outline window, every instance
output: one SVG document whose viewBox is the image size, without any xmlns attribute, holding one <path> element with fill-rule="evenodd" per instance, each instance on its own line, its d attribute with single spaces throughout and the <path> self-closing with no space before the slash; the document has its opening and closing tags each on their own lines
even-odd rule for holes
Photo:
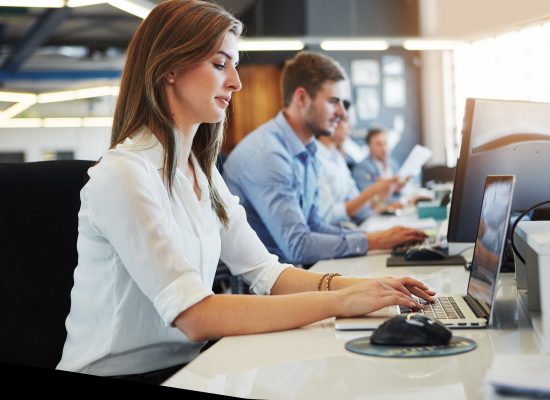
<svg viewBox="0 0 550 400">
<path fill-rule="evenodd" d="M 454 102 L 452 123 L 453 127 L 448 131 L 452 138 L 447 138 L 447 153 L 451 159 L 455 160 L 459 150 L 460 138 L 465 101 L 469 97 L 550 102 L 550 21 L 514 31 L 472 42 L 456 49 L 453 53 L 450 69 L 454 79 Z"/>
</svg>

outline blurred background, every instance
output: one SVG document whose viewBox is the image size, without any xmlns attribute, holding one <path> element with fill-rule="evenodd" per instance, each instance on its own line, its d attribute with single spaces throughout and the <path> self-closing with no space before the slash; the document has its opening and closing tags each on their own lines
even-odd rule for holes
<svg viewBox="0 0 550 400">
<path fill-rule="evenodd" d="M 401 163 L 415 144 L 425 145 L 433 151 L 432 164 L 455 166 L 466 97 L 543 101 L 550 101 L 550 2 L 545 0 L 305 0 L 218 0 L 246 24 L 239 71 L 244 88 L 234 96 L 228 119 L 228 129 L 223 150 L 226 154 L 249 132 L 275 115 L 281 107 L 279 77 L 284 62 L 302 49 L 324 52 L 340 62 L 349 75 L 353 142 L 362 147 L 367 128 L 382 127 L 388 131 L 394 157 Z M 20 0 L 0 1 L 0 163 L 60 159 L 98 159 L 109 143 L 110 128 L 126 46 L 139 23 L 160 0 Z"/>
</svg>

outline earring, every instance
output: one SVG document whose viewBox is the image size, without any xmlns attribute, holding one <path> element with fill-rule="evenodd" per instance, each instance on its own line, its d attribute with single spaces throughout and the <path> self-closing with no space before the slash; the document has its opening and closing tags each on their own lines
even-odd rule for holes
<svg viewBox="0 0 550 400">
<path fill-rule="evenodd" d="M 170 78 L 169 81 L 169 83 L 173 84 L 175 81 L 173 78 Z"/>
</svg>

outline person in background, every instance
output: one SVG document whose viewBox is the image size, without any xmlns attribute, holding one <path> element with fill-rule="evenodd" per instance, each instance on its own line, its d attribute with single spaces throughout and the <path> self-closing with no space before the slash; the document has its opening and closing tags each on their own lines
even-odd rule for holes
<svg viewBox="0 0 550 400">
<path fill-rule="evenodd" d="M 314 52 L 301 52 L 285 64 L 281 78 L 283 108 L 278 115 L 245 137 L 229 155 L 224 165 L 224 177 L 231 192 L 238 196 L 247 214 L 247 219 L 269 251 L 277 255 L 281 261 L 303 265 L 310 265 L 320 260 L 366 254 L 367 249 L 388 249 L 407 241 L 424 239 L 426 234 L 416 229 L 397 227 L 384 231 L 369 233 L 368 238 L 364 232 L 336 227 L 325 222 L 319 214 L 319 178 L 316 136 L 331 136 L 339 122 L 348 116 L 343 103 L 346 90 L 346 80 L 344 71 L 338 63 L 330 57 Z"/>
<path fill-rule="evenodd" d="M 399 168 L 397 161 L 392 158 L 389 154 L 387 133 L 383 130 L 379 128 L 373 128 L 368 131 L 366 138 L 366 143 L 369 149 L 369 155 L 362 161 L 354 165 L 352 172 L 352 176 L 356 183 L 359 190 L 364 190 L 381 179 L 393 179 Z M 400 198 L 399 191 L 403 185 L 399 185 L 393 188 L 392 193 L 384 199 L 381 199 L 381 204 L 376 208 L 383 208 L 383 204 L 388 205 L 393 208 L 400 208 L 404 205 L 399 201 Z"/>
<path fill-rule="evenodd" d="M 158 384 L 195 358 L 208 340 L 222 337 L 292 329 L 334 316 L 360 315 L 394 304 L 418 308 L 411 294 L 430 300 L 433 292 L 422 283 L 411 278 L 355 279 L 342 277 L 335 273 L 319 274 L 279 263 L 276 256 L 270 254 L 247 223 L 245 212 L 227 188 L 215 165 L 223 137 L 223 121 L 233 93 L 242 88 L 236 66 L 239 60 L 237 43 L 242 27 L 240 22 L 215 3 L 192 0 L 168 0 L 156 6 L 138 28 L 129 45 L 112 127 L 111 147 L 89 171 L 90 179 L 81 192 L 81 208 L 78 215 L 78 264 L 75 270 L 70 312 L 66 321 L 67 335 L 58 369 Z M 275 296 L 215 295 L 211 290 L 216 268 L 221 258 L 233 274 L 241 276 L 256 294 Z"/>
<path fill-rule="evenodd" d="M 386 199 L 399 182 L 395 178 L 385 179 L 379 179 L 364 190 L 359 191 L 348 167 L 341 149 L 342 143 L 346 140 L 350 126 L 348 120 L 344 118 L 338 124 L 332 136 L 317 135 L 317 154 L 320 166 L 319 181 L 319 214 L 327 222 L 334 225 L 340 225 L 352 222 L 358 225 L 373 212 L 370 202 L 373 198 Z"/>
</svg>

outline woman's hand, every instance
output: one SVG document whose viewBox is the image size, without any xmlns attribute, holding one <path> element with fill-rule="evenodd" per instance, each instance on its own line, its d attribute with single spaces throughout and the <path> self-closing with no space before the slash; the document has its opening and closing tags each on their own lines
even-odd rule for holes
<svg viewBox="0 0 550 400">
<path fill-rule="evenodd" d="M 419 281 L 412 278 L 405 277 L 396 279 L 392 278 L 370 279 L 361 280 L 361 282 L 340 290 L 334 292 L 339 298 L 339 311 L 338 316 L 342 316 L 346 317 L 367 314 L 388 306 L 399 305 L 416 310 L 422 307 L 410 296 L 413 294 L 427 301 L 432 301 L 431 296 L 436 293 L 429 289 L 426 285 Z"/>
</svg>

